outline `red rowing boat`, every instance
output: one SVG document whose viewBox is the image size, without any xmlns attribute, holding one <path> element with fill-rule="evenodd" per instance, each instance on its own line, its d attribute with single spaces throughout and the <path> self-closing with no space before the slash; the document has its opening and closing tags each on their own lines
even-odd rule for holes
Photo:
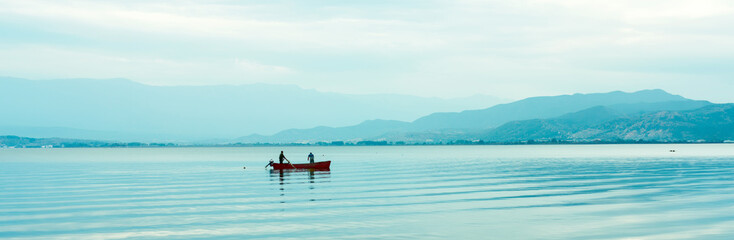
<svg viewBox="0 0 734 240">
<path fill-rule="evenodd" d="M 310 163 L 300 164 L 296 164 L 282 163 L 284 164 L 276 163 L 272 163 L 271 166 L 272 166 L 274 170 L 287 169 L 329 169 L 331 161 L 325 161 L 321 162 Z"/>
</svg>

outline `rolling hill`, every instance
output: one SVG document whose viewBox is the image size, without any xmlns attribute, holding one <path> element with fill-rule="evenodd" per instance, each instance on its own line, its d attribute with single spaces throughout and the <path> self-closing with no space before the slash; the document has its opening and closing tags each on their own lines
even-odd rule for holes
<svg viewBox="0 0 734 240">
<path fill-rule="evenodd" d="M 369 119 L 391 119 L 409 121 L 436 111 L 454 111 L 492 106 L 501 101 L 492 97 L 479 95 L 467 98 L 446 99 L 384 94 L 370 95 L 357 95 L 320 92 L 287 85 L 252 84 L 248 85 L 194 86 L 150 86 L 123 79 L 82 79 L 34 80 L 0 77 L 0 101 L 3 105 L 3 114 L 0 118 L 0 135 L 12 135 L 47 138 L 52 137 L 96 139 L 118 141 L 202 141 L 215 142 L 251 134 L 272 134 L 285 129 L 296 128 L 309 128 L 322 125 L 331 126 L 350 126 Z"/>
<path fill-rule="evenodd" d="M 277 143 L 300 142 L 377 140 L 415 142 L 442 142 L 460 140 L 476 140 L 481 139 L 503 141 L 512 141 L 541 138 L 555 134 L 577 132 L 589 127 L 617 119 L 658 111 L 686 111 L 712 105 L 709 101 L 692 100 L 660 90 L 645 90 L 631 93 L 617 91 L 608 93 L 582 94 L 530 98 L 511 103 L 503 104 L 484 109 L 450 113 L 434 113 L 411 122 L 377 120 L 348 127 L 334 128 L 324 127 L 308 129 L 292 129 L 270 136 L 249 136 L 236 139 L 235 141 L 249 143 L 262 142 Z"/>
</svg>

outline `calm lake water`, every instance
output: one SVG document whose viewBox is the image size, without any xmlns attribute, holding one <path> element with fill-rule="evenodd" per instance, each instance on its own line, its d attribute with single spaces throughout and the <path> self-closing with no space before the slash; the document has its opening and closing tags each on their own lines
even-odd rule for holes
<svg viewBox="0 0 734 240">
<path fill-rule="evenodd" d="M 99 149 L 0 149 L 0 239 L 168 239 L 213 238 L 236 239 L 250 238 L 295 239 L 693 239 L 734 239 L 734 144 L 704 145 L 567 145 L 545 146 L 439 146 L 223 148 Z M 277 159 L 280 149 L 294 162 L 305 162 L 307 153 L 314 152 L 317 160 L 333 160 L 331 171 L 274 171 L 263 169 L 269 159 Z"/>
</svg>

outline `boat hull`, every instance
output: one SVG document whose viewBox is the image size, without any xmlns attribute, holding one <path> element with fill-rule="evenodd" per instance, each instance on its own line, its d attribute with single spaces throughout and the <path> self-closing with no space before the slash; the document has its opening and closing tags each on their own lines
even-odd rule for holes
<svg viewBox="0 0 734 240">
<path fill-rule="evenodd" d="M 273 163 L 272 166 L 274 170 L 287 169 L 329 169 L 331 161 L 324 161 L 322 162 L 309 163 L 301 164 L 294 164 L 282 163 L 284 164 L 277 163 Z"/>
</svg>

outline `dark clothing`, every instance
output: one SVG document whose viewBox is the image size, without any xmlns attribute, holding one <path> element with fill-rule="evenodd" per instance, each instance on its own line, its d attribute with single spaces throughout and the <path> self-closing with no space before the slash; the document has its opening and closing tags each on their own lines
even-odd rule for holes
<svg viewBox="0 0 734 240">
<path fill-rule="evenodd" d="M 279 157 L 279 163 L 282 164 L 285 158 L 285 157 L 283 153 L 281 153 Z"/>
<path fill-rule="evenodd" d="M 314 156 L 311 152 L 308 156 L 309 161 L 311 162 L 309 163 L 314 163 Z"/>
</svg>

